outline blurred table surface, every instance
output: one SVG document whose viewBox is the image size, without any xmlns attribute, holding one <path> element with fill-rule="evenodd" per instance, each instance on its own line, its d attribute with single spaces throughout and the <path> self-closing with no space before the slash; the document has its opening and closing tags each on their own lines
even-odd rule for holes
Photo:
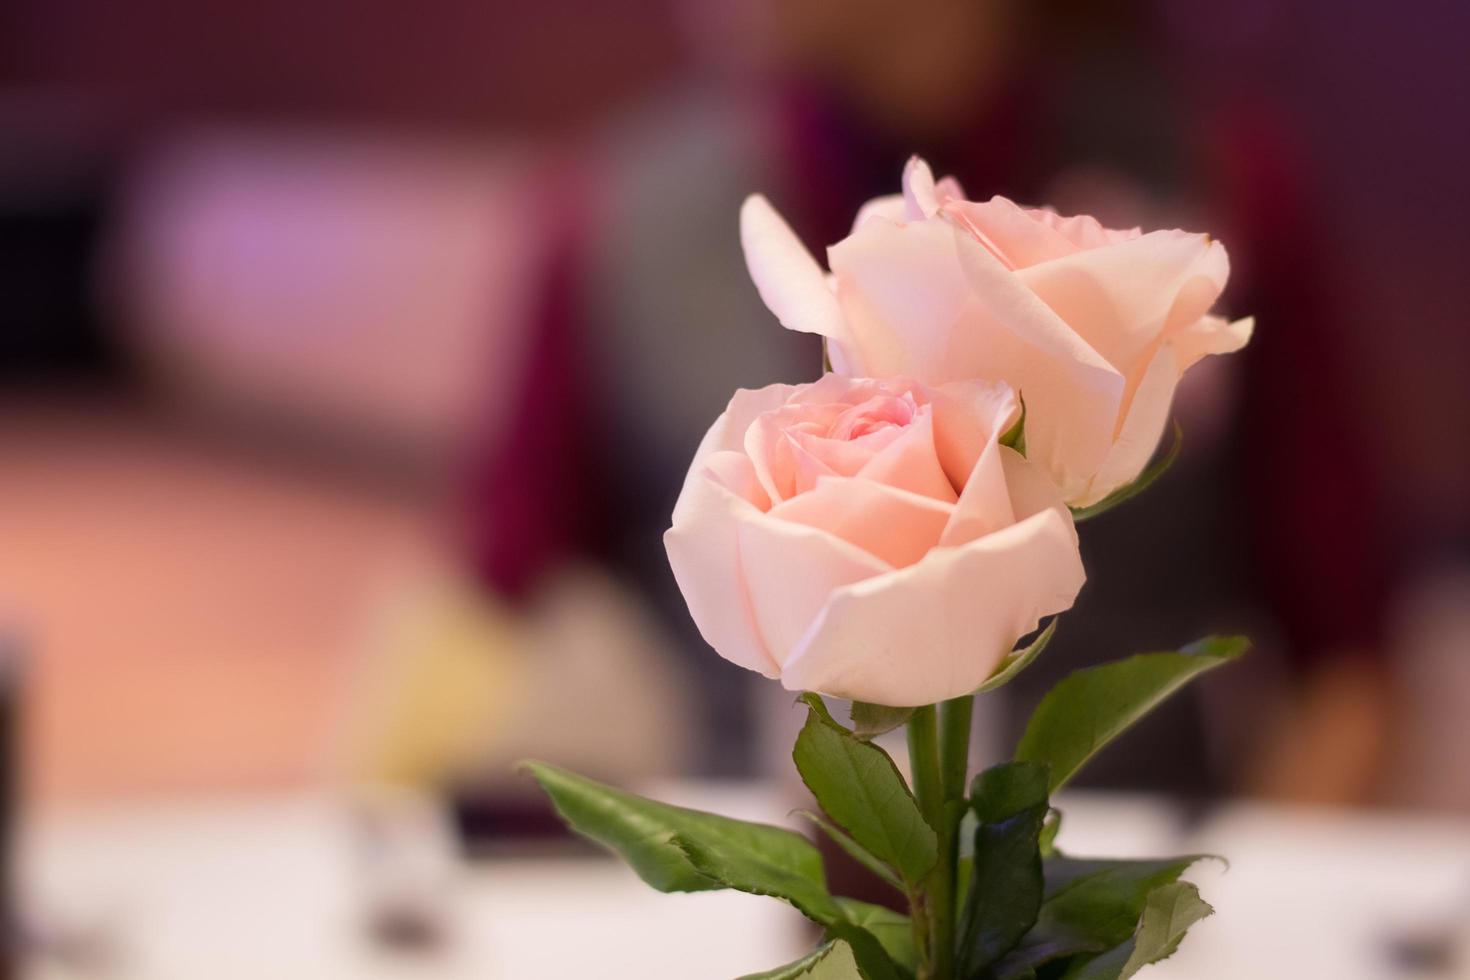
<svg viewBox="0 0 1470 980">
<path fill-rule="evenodd" d="M 731 978 L 794 959 L 812 939 L 803 919 L 779 902 L 735 893 L 656 895 L 616 862 L 594 858 L 516 854 L 464 864 L 453 858 L 445 823 L 430 807 L 407 805 L 377 830 L 380 839 L 396 839 L 391 860 L 362 847 L 362 802 L 326 793 L 129 806 L 36 816 L 27 826 L 21 857 L 28 920 L 41 940 L 66 954 L 37 957 L 25 975 L 31 978 L 113 977 L 158 980 L 449 978 L 552 980 L 571 978 Z M 1229 804 L 1191 821 L 1178 807 L 1154 798 L 1077 793 L 1063 799 L 1062 847 L 1077 855 L 1139 856 L 1194 852 L 1227 854 L 1230 867 L 1204 862 L 1191 875 L 1219 914 L 1199 925 L 1176 957 L 1142 974 L 1162 980 L 1470 978 L 1470 819 Z M 759 784 L 679 783 L 649 789 L 662 798 L 750 818 L 786 823 L 792 800 Z M 415 951 L 387 951 L 369 938 L 370 909 L 396 889 L 443 928 L 444 942 Z M 1429 968 L 1432 950 L 1458 943 L 1459 961 Z"/>
</svg>

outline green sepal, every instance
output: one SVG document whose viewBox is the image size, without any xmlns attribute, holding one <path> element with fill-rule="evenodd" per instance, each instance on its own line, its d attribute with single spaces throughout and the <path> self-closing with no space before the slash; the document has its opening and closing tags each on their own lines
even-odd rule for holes
<svg viewBox="0 0 1470 980">
<path fill-rule="evenodd" d="M 1023 395 L 1018 392 L 1018 399 L 1020 403 L 1020 413 L 1015 423 L 1002 434 L 998 440 L 999 444 L 1015 450 L 1022 456 L 1026 455 L 1025 423 L 1027 411 Z"/>
<path fill-rule="evenodd" d="M 1182 429 L 1176 419 L 1172 426 L 1173 437 L 1171 445 L 1162 457 L 1148 467 L 1131 483 L 1116 490 L 1098 502 L 1086 506 L 1070 509 L 1075 522 L 1081 522 L 1102 514 L 1122 504 L 1145 491 L 1176 462 L 1182 447 Z"/>
<path fill-rule="evenodd" d="M 1054 617 L 1033 641 L 1022 649 L 1011 651 L 987 680 L 977 689 L 976 693 L 984 693 L 995 690 L 1013 679 L 1034 661 L 1047 646 L 1053 637 L 1060 617 Z"/>
<path fill-rule="evenodd" d="M 912 707 L 893 707 L 854 701 L 850 709 L 850 716 L 852 723 L 852 734 L 860 739 L 869 740 L 893 730 L 905 724 L 913 715 L 916 709 Z"/>
</svg>

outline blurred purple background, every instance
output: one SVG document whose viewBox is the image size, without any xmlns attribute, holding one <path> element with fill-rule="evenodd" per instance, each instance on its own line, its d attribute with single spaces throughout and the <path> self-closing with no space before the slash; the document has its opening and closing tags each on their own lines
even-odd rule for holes
<svg viewBox="0 0 1470 980">
<path fill-rule="evenodd" d="M 1159 721 L 1153 748 L 1123 751 L 1095 777 L 1105 785 L 1470 808 L 1470 783 L 1459 755 L 1470 683 L 1469 281 L 1460 269 L 1470 251 L 1464 4 L 1080 2 L 626 0 L 402 5 L 9 0 L 0 23 L 0 621 L 25 650 L 27 787 L 37 800 L 65 802 L 322 782 L 368 771 L 471 794 L 506 782 L 504 762 L 551 739 L 564 758 L 607 774 L 776 772 L 783 738 L 767 735 L 774 694 L 702 649 L 671 586 L 658 539 L 694 443 L 735 386 L 811 377 L 818 354 L 767 316 L 743 274 L 734 223 L 744 193 L 768 192 L 814 245 L 836 240 L 861 199 L 894 189 L 904 157 L 919 151 L 978 196 L 1001 193 L 1114 221 L 1210 229 L 1232 249 L 1231 311 L 1258 315 L 1257 341 L 1243 357 L 1202 370 L 1179 396 L 1187 454 L 1158 491 L 1085 534 L 1093 581 L 1056 654 L 993 718 L 994 739 L 1061 669 L 1223 628 L 1251 630 L 1264 648 L 1253 667 Z"/>
</svg>

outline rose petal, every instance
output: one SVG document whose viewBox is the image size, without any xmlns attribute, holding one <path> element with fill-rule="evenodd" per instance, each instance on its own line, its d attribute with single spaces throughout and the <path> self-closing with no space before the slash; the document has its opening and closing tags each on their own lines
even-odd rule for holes
<svg viewBox="0 0 1470 980">
<path fill-rule="evenodd" d="M 1172 344 L 1162 343 L 1141 377 L 1127 409 L 1112 449 L 1092 480 L 1086 493 L 1072 502 L 1077 506 L 1086 506 L 1099 501 L 1115 490 L 1133 481 L 1147 465 L 1156 450 L 1167 423 L 1173 395 L 1182 374 Z"/>
<path fill-rule="evenodd" d="M 1017 517 L 1012 508 L 1001 458 L 1002 447 L 991 441 L 977 460 L 939 540 L 941 546 L 955 546 L 962 545 L 1014 523 Z"/>
<path fill-rule="evenodd" d="M 690 471 L 692 476 L 706 454 L 722 450 L 743 450 L 747 430 L 752 422 L 763 413 L 776 409 L 802 392 L 802 385 L 772 384 L 759 389 L 736 389 L 726 409 L 711 426 L 696 451 Z"/>
<path fill-rule="evenodd" d="M 779 674 L 779 665 L 769 652 L 758 631 L 746 588 L 739 550 L 739 526 L 761 512 L 744 499 L 702 474 L 691 474 L 678 501 L 672 527 L 664 533 L 664 543 L 673 574 L 701 636 L 726 660 L 773 678 Z"/>
<path fill-rule="evenodd" d="M 907 221 L 917 221 L 934 216 L 940 206 L 934 175 L 927 162 L 917 156 L 912 156 L 906 164 L 902 181 Z"/>
<path fill-rule="evenodd" d="M 1206 236 L 1175 232 L 1157 232 L 1101 248 L 1081 251 L 1020 270 L 1016 275 L 1087 343 L 1123 374 L 1131 374 L 1134 366 L 1142 367 L 1151 347 L 1174 321 L 1181 328 L 1206 313 L 1224 287 L 1229 265 L 1223 247 Z"/>
<path fill-rule="evenodd" d="M 876 197 L 864 203 L 859 209 L 852 225 L 852 231 L 855 232 L 868 220 L 875 217 L 895 223 L 901 223 L 906 220 L 907 206 L 904 195 L 900 193 Z"/>
<path fill-rule="evenodd" d="M 952 336 L 972 294 L 955 257 L 956 230 L 942 220 L 915 221 L 902 226 L 875 218 L 864 223 L 858 231 L 828 250 L 829 261 L 838 282 L 838 300 L 847 319 L 849 335 L 832 346 L 847 348 L 847 362 L 858 366 L 869 377 L 910 376 L 931 386 L 961 377 L 947 361 Z"/>
<path fill-rule="evenodd" d="M 895 487 L 952 504 L 957 498 L 955 486 L 950 480 L 940 462 L 935 443 L 932 411 L 921 411 L 893 442 L 879 452 L 860 470 L 858 475 L 875 482 Z"/>
<path fill-rule="evenodd" d="M 1047 208 L 1025 209 L 1027 214 L 1036 221 L 1046 225 L 1061 235 L 1078 248 L 1083 249 L 1097 248 L 1140 237 L 1143 233 L 1139 227 L 1124 229 L 1108 229 L 1090 215 L 1063 216 Z"/>
<path fill-rule="evenodd" d="M 1129 397 L 1114 445 L 1085 494 L 1073 503 L 1083 506 L 1096 502 L 1136 479 L 1154 455 L 1167 424 L 1174 393 L 1185 371 L 1205 355 L 1237 351 L 1249 341 L 1254 322 L 1249 318 L 1229 323 L 1221 317 L 1208 316 L 1165 340 L 1160 346 Z"/>
<path fill-rule="evenodd" d="M 983 683 L 1020 637 L 1036 627 L 1041 617 L 1071 606 L 1085 578 L 1070 521 L 1050 508 L 1022 522 L 957 548 L 936 548 L 916 565 L 837 589 L 802 643 L 783 661 L 782 685 L 791 690 L 805 690 L 895 706 L 921 706 L 968 693 Z"/>
<path fill-rule="evenodd" d="M 1020 402 L 1014 389 L 1002 382 L 963 381 L 949 383 L 931 391 L 929 396 L 934 423 L 934 441 L 940 463 L 952 484 L 957 487 L 966 487 L 976 465 L 986 448 L 1009 430 L 1020 417 Z"/>
<path fill-rule="evenodd" d="M 764 197 L 752 194 L 742 205 L 740 225 L 741 240 L 749 273 L 764 303 L 786 328 L 836 339 L 845 336 L 842 314 L 821 267 L 787 224 Z"/>
<path fill-rule="evenodd" d="M 778 505 L 769 512 L 770 517 L 821 529 L 874 555 L 893 567 L 903 567 L 917 562 L 937 543 L 951 513 L 952 507 L 933 498 L 864 479 L 826 477 L 818 480 L 815 488 Z"/>
<path fill-rule="evenodd" d="M 892 570 L 890 565 L 864 550 L 822 530 L 759 514 L 747 516 L 738 527 L 740 559 L 752 614 L 767 651 L 778 664 L 783 662 L 818 616 L 830 595 L 837 589 Z"/>
<path fill-rule="evenodd" d="M 720 655 L 741 666 L 775 677 L 778 667 L 758 635 L 743 585 L 736 527 L 741 520 L 769 506 L 750 461 L 738 451 L 752 419 L 781 405 L 798 389 L 791 385 L 773 385 L 757 390 L 737 390 L 727 408 L 710 427 L 697 450 L 672 515 L 672 525 L 663 538 L 674 575 L 701 635 Z"/>
<path fill-rule="evenodd" d="M 1000 456 L 1012 509 L 1018 522 L 1048 510 L 1055 511 L 1071 529 L 1074 543 L 1077 537 L 1071 514 L 1059 488 L 1044 467 L 1008 447 L 1000 447 Z"/>
<path fill-rule="evenodd" d="M 1253 333 L 1254 319 L 1250 317 L 1230 321 L 1218 316 L 1204 316 L 1171 338 L 1181 367 L 1186 370 L 1205 356 L 1230 353 L 1240 350 L 1249 342 Z"/>
<path fill-rule="evenodd" d="M 1034 213 L 1021 208 L 1005 197 L 997 196 L 986 202 L 953 201 L 946 206 L 946 212 L 952 215 L 971 231 L 1010 268 L 1017 269 L 1073 254 L 1079 247 L 1051 223 L 1039 220 Z"/>
<path fill-rule="evenodd" d="M 824 438 L 805 433 L 794 433 L 790 436 L 796 444 L 824 465 L 830 474 L 844 476 L 856 476 L 873 458 L 876 453 L 902 436 L 903 430 L 895 428 L 877 431 L 857 440 L 848 440 Z"/>
<path fill-rule="evenodd" d="M 1112 440 L 1125 387 L 1125 377 L 1108 363 L 1020 281 L 1019 276 L 1000 265 L 988 251 L 961 232 L 958 248 L 960 263 L 975 297 L 949 362 L 951 375 L 1002 379 L 1017 389 L 1026 409 L 1027 455 L 1044 463 L 1068 496 L 1085 491 L 1088 479 L 1105 458 Z"/>
</svg>

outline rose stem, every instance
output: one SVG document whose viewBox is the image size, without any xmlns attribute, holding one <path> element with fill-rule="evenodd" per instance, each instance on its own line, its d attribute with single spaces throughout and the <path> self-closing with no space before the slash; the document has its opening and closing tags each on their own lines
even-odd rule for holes
<svg viewBox="0 0 1470 980">
<path fill-rule="evenodd" d="M 950 850 L 946 832 L 944 775 L 941 766 L 938 741 L 937 712 L 932 704 L 917 709 L 908 722 L 907 731 L 914 792 L 921 813 L 939 836 L 939 859 L 921 887 L 921 907 L 914 910 L 915 915 L 925 915 L 928 925 L 927 955 L 919 973 L 921 980 L 950 980 L 953 962 L 953 866 L 947 856 Z"/>
<path fill-rule="evenodd" d="M 944 805 L 942 829 L 939 833 L 940 856 L 938 865 L 946 871 L 948 883 L 948 913 L 942 927 L 946 947 L 952 951 L 958 911 L 954 904 L 958 891 L 957 880 L 958 860 L 958 828 L 966 806 L 968 768 L 974 699 L 972 694 L 944 701 L 940 706 L 940 758 Z"/>
</svg>

